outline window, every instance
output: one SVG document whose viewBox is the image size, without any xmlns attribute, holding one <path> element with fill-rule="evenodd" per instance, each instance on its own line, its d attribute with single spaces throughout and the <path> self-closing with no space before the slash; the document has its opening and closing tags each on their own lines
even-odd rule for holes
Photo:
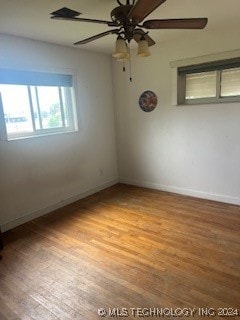
<svg viewBox="0 0 240 320">
<path fill-rule="evenodd" d="M 2 69 L 0 72 L 0 87 L 1 101 L 0 105 L 2 117 L 1 118 L 5 125 L 5 133 L 8 140 L 19 138 L 29 137 L 73 131 L 77 130 L 73 94 L 73 81 L 71 75 L 56 74 L 35 72 L 17 71 Z"/>
<path fill-rule="evenodd" d="M 231 102 L 240 101 L 240 59 L 236 59 L 224 60 L 220 61 L 188 66 L 178 68 L 178 81 L 177 85 L 178 91 L 178 104 L 195 104 L 208 103 Z"/>
</svg>

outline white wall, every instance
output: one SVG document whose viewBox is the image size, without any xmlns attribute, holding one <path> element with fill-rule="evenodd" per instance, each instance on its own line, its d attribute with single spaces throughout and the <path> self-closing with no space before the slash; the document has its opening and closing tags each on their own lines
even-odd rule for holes
<svg viewBox="0 0 240 320">
<path fill-rule="evenodd" d="M 119 175 L 120 181 L 127 183 L 212 199 L 240 204 L 240 103 L 235 103 L 212 105 L 177 107 L 172 106 L 172 84 L 170 62 L 177 60 L 201 56 L 240 48 L 238 31 L 226 33 L 207 34 L 203 31 L 186 31 L 186 38 L 182 40 L 177 40 L 167 43 L 162 43 L 151 48 L 152 57 L 143 59 L 135 57 L 133 61 L 133 84 L 129 83 L 127 74 L 122 73 L 121 64 L 113 61 L 115 113 L 117 136 Z M 158 106 L 152 113 L 145 113 L 138 107 L 138 100 L 141 93 L 148 89 L 152 90 L 158 95 Z"/>
<path fill-rule="evenodd" d="M 38 70 L 73 70 L 77 75 L 76 99 L 79 122 L 79 132 L 12 141 L 0 141 L 0 223 L 2 230 L 6 230 L 14 226 L 22 223 L 32 218 L 50 211 L 55 208 L 94 192 L 117 182 L 116 148 L 115 142 L 111 63 L 110 57 L 106 55 L 70 48 L 4 35 L 0 35 L 0 68 L 18 68 Z"/>
<path fill-rule="evenodd" d="M 200 106 L 172 107 L 172 84 L 170 62 L 210 54 L 239 49 L 239 36 L 236 30 L 232 33 L 208 35 L 198 32 L 196 36 L 191 36 L 182 41 L 178 40 L 161 44 L 151 48 L 152 56 L 145 60 L 137 58 L 133 59 L 133 84 L 129 83 L 127 75 L 122 72 L 121 65 L 114 62 L 112 66 L 113 82 L 112 88 L 111 58 L 105 55 L 0 34 L 0 68 L 24 68 L 36 70 L 66 70 L 71 69 L 77 73 L 78 82 L 77 89 L 77 107 L 79 119 L 79 132 L 73 133 L 6 142 L 0 140 L 0 223 L 2 230 L 6 230 L 44 213 L 115 183 L 118 178 L 117 165 L 118 161 L 120 181 L 160 189 L 240 204 L 240 107 L 240 103 Z M 155 90 L 159 101 L 157 108 L 152 113 L 144 113 L 138 106 L 139 95 L 146 89 Z M 114 92 L 115 118 L 118 159 L 116 154 L 112 92 Z"/>
</svg>

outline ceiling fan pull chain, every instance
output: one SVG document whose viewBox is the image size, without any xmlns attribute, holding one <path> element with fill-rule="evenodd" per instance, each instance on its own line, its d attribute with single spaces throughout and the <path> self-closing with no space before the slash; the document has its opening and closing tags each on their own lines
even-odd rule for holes
<svg viewBox="0 0 240 320">
<path fill-rule="evenodd" d="M 129 68 L 130 78 L 129 79 L 131 83 L 132 81 L 132 68 L 131 59 L 130 57 L 129 64 Z"/>
<path fill-rule="evenodd" d="M 123 72 L 125 72 L 126 71 L 125 60 L 124 58 L 123 60 Z"/>
<path fill-rule="evenodd" d="M 131 52 L 130 41 L 129 43 L 129 79 L 131 83 L 132 81 L 132 69 L 131 56 Z"/>
</svg>

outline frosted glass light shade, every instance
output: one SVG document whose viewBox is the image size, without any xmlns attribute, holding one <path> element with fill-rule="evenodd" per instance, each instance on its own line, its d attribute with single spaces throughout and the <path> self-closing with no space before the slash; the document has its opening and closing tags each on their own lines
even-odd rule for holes
<svg viewBox="0 0 240 320">
<path fill-rule="evenodd" d="M 118 37 L 116 41 L 115 53 L 112 56 L 118 59 L 123 60 L 129 59 L 129 55 L 127 46 L 124 39 L 120 37 Z"/>
<path fill-rule="evenodd" d="M 138 47 L 138 51 L 137 55 L 141 57 L 147 57 L 151 55 L 151 53 L 150 53 L 148 44 L 147 40 L 143 39 L 142 38 L 139 42 Z"/>
<path fill-rule="evenodd" d="M 128 53 L 126 54 L 121 56 L 121 58 L 117 58 L 117 61 L 121 62 L 130 60 L 130 57 Z"/>
</svg>

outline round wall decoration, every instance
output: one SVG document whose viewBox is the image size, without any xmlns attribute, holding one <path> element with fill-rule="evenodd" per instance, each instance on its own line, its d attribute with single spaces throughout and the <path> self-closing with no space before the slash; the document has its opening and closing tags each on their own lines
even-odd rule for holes
<svg viewBox="0 0 240 320">
<path fill-rule="evenodd" d="M 139 99 L 139 105 L 142 110 L 146 112 L 150 112 L 154 110 L 157 105 L 157 97 L 155 93 L 149 90 L 147 90 L 142 93 Z"/>
</svg>

